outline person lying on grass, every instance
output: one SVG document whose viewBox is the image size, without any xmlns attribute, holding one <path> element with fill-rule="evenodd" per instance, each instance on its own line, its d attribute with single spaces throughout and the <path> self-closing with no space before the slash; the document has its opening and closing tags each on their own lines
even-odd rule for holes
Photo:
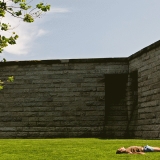
<svg viewBox="0 0 160 160">
<path fill-rule="evenodd" d="M 122 147 L 117 150 L 116 153 L 117 154 L 127 153 L 128 154 L 146 154 L 143 152 L 160 152 L 160 148 L 158 147 L 152 147 L 147 145 L 143 147 L 139 146 L 131 146 L 127 148 Z"/>
</svg>

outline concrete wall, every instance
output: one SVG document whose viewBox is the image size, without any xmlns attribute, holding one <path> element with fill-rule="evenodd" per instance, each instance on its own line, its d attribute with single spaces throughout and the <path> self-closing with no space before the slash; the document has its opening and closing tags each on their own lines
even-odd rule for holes
<svg viewBox="0 0 160 160">
<path fill-rule="evenodd" d="M 14 75 L 15 79 L 13 83 L 8 83 L 0 93 L 0 137 L 4 138 L 21 137 L 34 138 L 45 137 L 83 137 L 100 136 L 104 134 L 105 122 L 105 74 L 120 74 L 128 73 L 128 62 L 127 58 L 120 58 L 114 59 L 93 59 L 71 60 L 36 61 L 14 62 L 1 63 L 0 70 L 0 79 L 3 80 L 8 76 Z M 119 128 L 120 135 L 123 135 L 121 127 L 126 119 L 120 112 L 122 110 L 119 106 L 118 116 L 117 114 L 111 117 L 112 121 L 118 117 L 122 123 L 116 123 L 116 130 Z M 117 111 L 116 106 L 114 106 L 114 110 Z M 122 107 L 125 108 L 125 103 Z"/>
</svg>

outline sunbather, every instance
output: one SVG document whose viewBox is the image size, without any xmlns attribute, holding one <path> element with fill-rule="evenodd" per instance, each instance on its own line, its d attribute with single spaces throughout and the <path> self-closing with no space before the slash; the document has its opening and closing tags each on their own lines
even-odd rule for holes
<svg viewBox="0 0 160 160">
<path fill-rule="evenodd" d="M 152 147 L 147 145 L 143 147 L 141 146 L 131 146 L 127 148 L 122 147 L 117 150 L 116 153 L 117 154 L 127 153 L 128 154 L 145 154 L 145 152 L 160 152 L 160 147 Z"/>
</svg>

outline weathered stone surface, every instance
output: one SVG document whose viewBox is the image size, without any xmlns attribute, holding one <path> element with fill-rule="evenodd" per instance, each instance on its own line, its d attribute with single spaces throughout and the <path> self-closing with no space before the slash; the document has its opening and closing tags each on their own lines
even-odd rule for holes
<svg viewBox="0 0 160 160">
<path fill-rule="evenodd" d="M 133 138 L 160 138 L 160 99 L 159 101 L 160 95 L 160 42 L 157 42 L 146 48 L 127 58 L 111 58 L 66 60 L 36 61 L 12 62 L 0 63 L 0 79 L 5 80 L 7 76 L 13 75 L 15 79 L 13 83 L 7 83 L 4 90 L 0 91 L 0 138 L 26 138 L 81 137 L 103 136 L 115 138 L 123 138 L 127 135 Z M 124 98 L 114 100 L 108 104 L 108 100 L 106 95 L 107 87 L 106 88 L 107 81 L 105 75 L 108 74 L 129 75 L 124 87 L 125 93 Z M 135 93 L 133 89 L 134 79 L 131 74 L 135 71 L 137 72 L 138 89 Z M 114 83 L 121 81 L 118 79 L 110 82 L 113 89 L 109 91 L 114 93 L 111 99 L 115 99 L 116 93 L 116 89 Z M 135 107 L 135 102 L 138 102 Z"/>
</svg>

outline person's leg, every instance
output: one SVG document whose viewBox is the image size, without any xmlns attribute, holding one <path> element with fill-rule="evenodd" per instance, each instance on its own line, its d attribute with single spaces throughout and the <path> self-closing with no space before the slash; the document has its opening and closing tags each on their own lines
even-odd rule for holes
<svg viewBox="0 0 160 160">
<path fill-rule="evenodd" d="M 154 152 L 160 152 L 160 148 L 158 147 L 152 147 Z"/>
<path fill-rule="evenodd" d="M 146 145 L 145 147 L 144 145 L 143 151 L 146 152 L 153 152 L 154 150 L 154 148 L 148 145 Z M 156 146 L 155 149 L 157 149 Z"/>
</svg>

